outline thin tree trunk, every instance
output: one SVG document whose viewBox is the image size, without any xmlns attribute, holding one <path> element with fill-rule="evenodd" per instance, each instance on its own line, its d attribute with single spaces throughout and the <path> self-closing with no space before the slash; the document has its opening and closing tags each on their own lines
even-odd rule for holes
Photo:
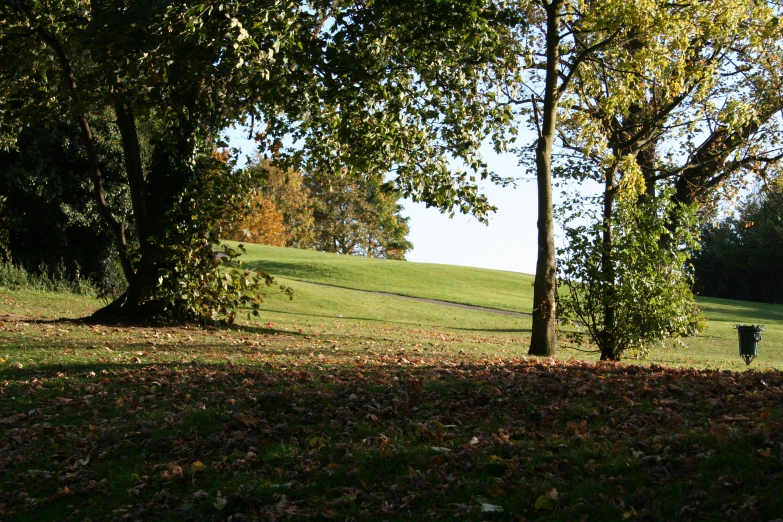
<svg viewBox="0 0 783 522">
<path fill-rule="evenodd" d="M 87 153 L 93 190 L 99 214 L 106 223 L 114 236 L 116 246 L 124 275 L 131 285 L 135 278 L 135 272 L 129 258 L 124 225 L 115 218 L 106 200 L 103 184 L 103 177 L 88 120 L 82 112 L 73 116 L 80 129 L 81 139 Z M 43 28 L 39 27 L 37 32 L 43 41 L 53 49 L 58 58 L 66 84 L 75 96 L 77 92 L 77 83 L 69 60 L 60 42 L 53 36 L 48 34 Z"/>
<path fill-rule="evenodd" d="M 613 174 L 607 173 L 605 183 L 603 213 L 603 226 L 601 260 L 602 283 L 607 286 L 604 298 L 603 337 L 601 347 L 601 360 L 617 360 L 617 344 L 615 335 L 616 305 L 614 301 L 615 283 L 615 275 L 613 262 L 614 234 L 612 223 L 614 211 L 614 204 L 616 189 L 613 185 Z"/>
<path fill-rule="evenodd" d="M 557 122 L 559 67 L 559 49 L 562 0 L 552 0 L 545 8 L 547 12 L 547 28 L 546 35 L 547 63 L 542 124 L 537 143 L 536 156 L 538 199 L 538 255 L 535 275 L 532 332 L 529 354 L 540 356 L 554 356 L 556 347 L 556 267 L 552 186 L 552 156 Z"/>
</svg>

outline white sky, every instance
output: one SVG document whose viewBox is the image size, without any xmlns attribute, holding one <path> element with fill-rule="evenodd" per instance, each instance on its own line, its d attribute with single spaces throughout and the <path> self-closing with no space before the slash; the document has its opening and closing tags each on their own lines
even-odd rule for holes
<svg viewBox="0 0 783 522">
<path fill-rule="evenodd" d="M 434 208 L 428 208 L 423 204 L 404 201 L 405 215 L 410 217 L 411 232 L 408 237 L 415 246 L 406 258 L 411 261 L 460 265 L 496 269 L 533 274 L 535 270 L 537 232 L 536 228 L 537 210 L 535 181 L 519 181 L 516 187 L 503 188 L 487 182 L 482 187 L 491 204 L 498 207 L 498 212 L 490 216 L 490 225 L 483 225 L 473 217 L 457 214 L 451 219 Z M 490 150 L 484 154 L 492 170 L 502 177 L 529 178 L 521 167 L 517 166 L 517 158 L 510 154 L 499 156 Z"/>
</svg>

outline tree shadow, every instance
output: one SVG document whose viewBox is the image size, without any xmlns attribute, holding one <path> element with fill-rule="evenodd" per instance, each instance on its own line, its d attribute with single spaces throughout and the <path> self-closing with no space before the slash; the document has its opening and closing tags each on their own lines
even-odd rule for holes
<svg viewBox="0 0 783 522">
<path fill-rule="evenodd" d="M 491 328 L 472 328 L 450 327 L 454 330 L 467 331 L 485 332 L 494 333 L 513 333 L 528 334 L 532 332 L 531 328 Z"/>
<path fill-rule="evenodd" d="M 5 459 L 0 482 L 1 498 L 5 511 L 34 512 L 41 519 L 53 519 L 53 509 L 80 508 L 79 518 L 131 507 L 136 517 L 175 519 L 184 513 L 195 519 L 213 518 L 217 504 L 223 517 L 278 520 L 295 501 L 295 518 L 316 518 L 324 512 L 332 518 L 370 519 L 380 513 L 391 519 L 430 519 L 430 512 L 449 519 L 482 519 L 482 504 L 501 506 L 508 513 L 539 520 L 544 497 L 564 519 L 605 519 L 607 512 L 619 519 L 630 502 L 639 518 L 654 520 L 657 514 L 695 505 L 690 499 L 664 492 L 697 490 L 716 500 L 707 510 L 753 496 L 753 519 L 776 517 L 777 457 L 767 458 L 783 441 L 783 430 L 764 428 L 783 411 L 779 398 L 783 377 L 779 372 L 734 373 L 605 363 L 566 362 L 543 359 L 440 360 L 423 366 L 401 365 L 397 357 L 381 357 L 372 365 L 354 361 L 241 365 L 221 363 L 75 363 L 4 373 L 4 394 L 27 399 L 0 402 L 0 419 L 9 433 L 0 440 Z M 573 499 L 629 492 L 621 504 L 562 502 L 552 488 Z M 730 439 L 733 450 L 729 460 L 704 451 Z M 766 416 L 748 415 L 746 401 L 726 399 L 752 392 L 755 408 Z M 52 496 L 78 473 L 87 478 L 60 496 Z M 116 493 L 94 502 L 105 478 Z M 702 471 L 707 464 L 721 474 L 720 482 Z M 730 459 L 747 454 L 741 469 Z M 27 497 L 50 499 L 32 507 Z M 211 492 L 216 491 L 227 501 L 222 505 Z M 480 497 L 480 502 L 452 501 Z"/>
<path fill-rule="evenodd" d="M 752 303 L 745 304 L 745 302 L 720 299 L 716 298 L 709 298 L 710 301 L 699 303 L 705 309 L 712 309 L 712 314 L 739 323 L 757 324 L 761 322 L 779 322 L 783 323 L 783 306 L 765 303 Z M 731 307 L 726 310 L 725 306 Z"/>
<path fill-rule="evenodd" d="M 295 280 L 301 280 L 307 284 L 307 279 L 339 279 L 336 277 L 342 273 L 338 270 L 321 264 L 314 264 L 299 262 L 288 262 L 265 260 L 260 260 L 256 261 L 243 261 L 243 266 L 249 269 L 268 273 L 273 276 L 282 277 Z"/>
<path fill-rule="evenodd" d="M 361 321 L 374 323 L 395 324 L 410 326 L 421 328 L 428 327 L 432 328 L 453 329 L 457 329 L 446 325 L 423 325 L 420 323 L 414 323 L 402 321 L 397 321 L 389 319 L 382 319 L 351 316 L 336 316 L 332 314 L 318 314 L 295 312 L 291 312 L 275 310 L 274 313 L 279 314 L 305 317 L 324 318 L 339 320 Z"/>
</svg>

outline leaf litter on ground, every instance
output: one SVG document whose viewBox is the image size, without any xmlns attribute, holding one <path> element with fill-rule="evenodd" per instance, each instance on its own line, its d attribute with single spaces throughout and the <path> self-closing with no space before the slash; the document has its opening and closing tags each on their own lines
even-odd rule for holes
<svg viewBox="0 0 783 522">
<path fill-rule="evenodd" d="M 311 355 L 306 348 L 296 355 L 257 349 L 263 344 L 298 342 L 286 333 L 247 337 L 245 333 L 121 328 L 112 333 L 111 345 L 125 358 L 101 362 L 102 352 L 66 365 L 0 366 L 0 519 L 186 520 L 370 519 L 561 520 L 587 519 L 682 520 L 770 520 L 783 510 L 777 486 L 783 477 L 783 376 L 778 372 L 735 372 L 589 362 L 441 353 L 345 355 L 328 350 Z M 130 358 L 147 339 L 156 339 L 156 353 L 168 351 L 170 359 L 151 353 L 141 364 Z M 242 362 L 215 347 L 210 335 L 240 350 L 252 350 Z M 192 343 L 201 348 L 182 355 Z"/>
</svg>

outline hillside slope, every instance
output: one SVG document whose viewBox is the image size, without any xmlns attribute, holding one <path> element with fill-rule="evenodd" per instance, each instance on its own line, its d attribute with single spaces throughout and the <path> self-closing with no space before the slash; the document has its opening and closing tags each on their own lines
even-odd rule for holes
<svg viewBox="0 0 783 522">
<path fill-rule="evenodd" d="M 241 258 L 248 267 L 288 279 L 326 284 L 345 288 L 389 293 L 447 301 L 451 302 L 526 313 L 532 313 L 533 275 L 502 271 L 458 266 L 375 259 L 245 243 L 247 254 Z M 238 243 L 226 242 L 232 246 Z"/>
</svg>

